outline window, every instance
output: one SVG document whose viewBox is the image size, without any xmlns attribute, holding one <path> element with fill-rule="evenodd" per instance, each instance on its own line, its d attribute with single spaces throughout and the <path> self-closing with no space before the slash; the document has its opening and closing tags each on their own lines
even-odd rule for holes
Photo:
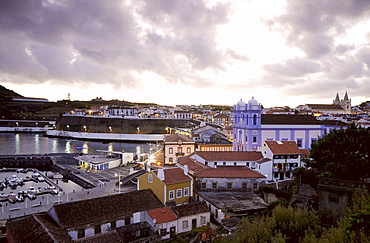
<svg viewBox="0 0 370 243">
<path fill-rule="evenodd" d="M 257 137 L 253 137 L 253 143 L 256 143 L 257 141 Z"/>
<path fill-rule="evenodd" d="M 126 217 L 125 220 L 125 225 L 130 225 L 131 223 L 131 218 L 130 217 Z"/>
<path fill-rule="evenodd" d="M 173 154 L 173 148 L 169 148 L 169 154 Z"/>
<path fill-rule="evenodd" d="M 176 193 L 176 197 L 179 198 L 183 197 L 182 196 L 182 189 L 177 189 Z"/>
<path fill-rule="evenodd" d="M 237 164 L 237 162 L 234 162 L 234 166 L 238 165 Z"/>
<path fill-rule="evenodd" d="M 187 153 L 190 154 L 191 152 L 191 148 L 189 146 L 187 149 Z"/>
<path fill-rule="evenodd" d="M 189 196 L 189 188 L 187 187 L 185 188 L 184 189 L 184 197 Z"/>
<path fill-rule="evenodd" d="M 206 188 L 206 183 L 204 182 L 201 183 L 201 188 L 204 189 Z"/>
<path fill-rule="evenodd" d="M 249 166 L 249 162 L 246 162 L 246 166 L 250 167 Z"/>
<path fill-rule="evenodd" d="M 172 191 L 169 191 L 169 200 L 173 200 L 174 198 L 174 190 L 170 190 Z"/>
<path fill-rule="evenodd" d="M 178 153 L 182 153 L 182 147 L 178 147 L 177 151 Z"/>
<path fill-rule="evenodd" d="M 173 162 L 173 158 L 171 156 L 169 159 L 169 163 L 172 164 Z"/>
<path fill-rule="evenodd" d="M 84 238 L 85 236 L 85 229 L 83 228 L 79 228 L 77 234 L 77 238 Z"/>
<path fill-rule="evenodd" d="M 297 145 L 298 147 L 302 147 L 302 139 L 297 139 Z"/>
<path fill-rule="evenodd" d="M 188 221 L 182 221 L 182 228 L 184 229 L 188 228 Z"/>
<path fill-rule="evenodd" d="M 217 166 L 217 162 L 214 162 L 214 166 Z"/>
<path fill-rule="evenodd" d="M 213 182 L 212 185 L 213 190 L 214 189 L 217 188 L 218 185 L 217 182 Z"/>
<path fill-rule="evenodd" d="M 227 189 L 232 189 L 233 185 L 233 183 L 231 182 L 227 182 Z"/>
<path fill-rule="evenodd" d="M 257 116 L 255 113 L 253 116 L 253 125 L 257 125 Z"/>
<path fill-rule="evenodd" d="M 223 162 L 224 167 L 226 164 L 226 162 Z"/>
<path fill-rule="evenodd" d="M 206 217 L 205 216 L 201 216 L 201 225 L 205 225 L 206 223 Z"/>
<path fill-rule="evenodd" d="M 148 182 L 151 183 L 153 182 L 153 179 L 152 174 L 149 174 L 148 177 Z"/>
<path fill-rule="evenodd" d="M 161 229 L 160 232 L 161 236 L 166 236 L 167 232 L 166 229 Z"/>
<path fill-rule="evenodd" d="M 205 161 L 205 165 L 208 165 L 208 163 L 209 162 Z"/>
<path fill-rule="evenodd" d="M 95 225 L 94 230 L 94 234 L 98 234 L 101 233 L 101 225 L 99 224 L 97 225 Z"/>
<path fill-rule="evenodd" d="M 244 189 L 244 190 L 248 188 L 248 183 L 247 182 L 243 182 L 242 185 L 242 189 Z"/>
<path fill-rule="evenodd" d="M 256 181 L 254 184 L 253 182 L 253 186 L 252 189 L 254 190 L 258 190 L 258 184 Z"/>
<path fill-rule="evenodd" d="M 116 221 L 111 221 L 110 223 L 110 227 L 111 229 L 115 229 L 116 227 Z"/>
</svg>

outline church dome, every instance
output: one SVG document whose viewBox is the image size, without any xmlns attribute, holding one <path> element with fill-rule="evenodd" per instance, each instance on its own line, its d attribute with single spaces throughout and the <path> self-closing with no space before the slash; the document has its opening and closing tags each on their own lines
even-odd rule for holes
<svg viewBox="0 0 370 243">
<path fill-rule="evenodd" d="M 251 105 L 258 105 L 257 99 L 256 101 L 253 96 L 252 99 L 248 101 L 248 104 Z"/>
<path fill-rule="evenodd" d="M 245 106 L 246 104 L 241 98 L 240 101 L 237 102 L 237 106 Z"/>
</svg>

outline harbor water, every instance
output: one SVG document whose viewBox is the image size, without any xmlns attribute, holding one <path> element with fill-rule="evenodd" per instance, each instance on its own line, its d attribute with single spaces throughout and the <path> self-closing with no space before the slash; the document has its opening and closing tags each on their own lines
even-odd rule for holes
<svg viewBox="0 0 370 243">
<path fill-rule="evenodd" d="M 41 133 L 0 133 L 0 155 L 20 155 L 64 153 L 77 153 L 81 152 L 87 154 L 91 154 L 98 153 L 97 150 L 121 151 L 123 150 L 130 153 L 148 153 L 150 149 L 149 143 L 130 143 L 112 142 L 108 143 L 88 141 L 83 141 L 60 138 L 52 138 L 43 136 Z"/>
</svg>

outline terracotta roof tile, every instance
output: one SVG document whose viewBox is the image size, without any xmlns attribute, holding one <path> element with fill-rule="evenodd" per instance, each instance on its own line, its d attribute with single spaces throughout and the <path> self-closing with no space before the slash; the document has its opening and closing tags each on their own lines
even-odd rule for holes
<svg viewBox="0 0 370 243">
<path fill-rule="evenodd" d="M 173 142 L 177 142 L 176 143 L 180 141 L 187 142 L 195 142 L 192 139 L 185 135 L 180 134 L 176 133 L 170 135 L 166 135 L 164 139 L 165 141 L 165 143 Z"/>
<path fill-rule="evenodd" d="M 302 154 L 302 157 L 305 158 L 309 158 L 310 157 L 310 153 L 308 149 L 300 149 Z"/>
<path fill-rule="evenodd" d="M 157 224 L 173 221 L 177 220 L 177 216 L 174 213 L 170 207 L 164 207 L 160 208 L 151 210 L 148 211 L 149 215 L 154 219 L 155 219 Z"/>
<path fill-rule="evenodd" d="M 263 158 L 262 154 L 261 152 L 253 151 L 254 152 L 248 151 L 196 151 L 194 154 L 203 158 L 208 161 L 256 161 Z"/>
<path fill-rule="evenodd" d="M 177 168 L 171 168 L 163 169 L 165 178 L 163 182 L 163 183 L 167 185 L 170 184 L 180 183 L 182 182 L 191 181 L 191 177 L 187 175 L 184 174 L 184 170 L 180 168 L 176 167 Z M 156 174 L 157 176 L 158 174 L 158 170 L 156 170 L 152 172 Z"/>
<path fill-rule="evenodd" d="M 316 125 L 320 125 L 320 122 L 314 117 L 310 115 L 292 115 L 272 114 L 262 114 L 262 124 L 282 124 L 286 125 L 289 124 L 294 125 L 303 124 Z"/>
<path fill-rule="evenodd" d="M 184 156 L 186 157 L 180 157 L 178 160 L 178 164 L 182 165 L 180 166 L 188 165 L 188 169 L 194 172 L 194 173 L 198 173 L 203 170 L 211 168 L 211 167 L 202 163 L 193 160 L 188 156 Z"/>
<path fill-rule="evenodd" d="M 70 228 L 88 224 L 117 218 L 121 218 L 136 212 L 146 211 L 154 208 L 163 207 L 163 205 L 150 188 L 142 190 L 96 198 L 85 200 L 70 202 L 54 205 L 49 211 L 55 211 L 59 221 L 60 226 L 63 228 Z M 134 202 L 141 202 L 139 203 L 132 203 Z"/>
<path fill-rule="evenodd" d="M 301 150 L 298 147 L 295 141 L 265 141 L 266 145 L 269 147 L 273 154 L 302 154 Z"/>
</svg>

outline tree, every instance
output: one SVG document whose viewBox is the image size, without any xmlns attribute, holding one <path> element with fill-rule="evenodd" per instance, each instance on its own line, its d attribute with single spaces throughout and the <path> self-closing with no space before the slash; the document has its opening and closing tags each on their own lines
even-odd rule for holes
<svg viewBox="0 0 370 243">
<path fill-rule="evenodd" d="M 319 139 L 314 143 L 312 145 L 310 153 L 312 159 L 306 162 L 306 165 L 314 170 L 317 170 L 319 177 L 342 179 L 349 180 L 364 180 L 370 176 L 370 128 L 365 129 L 357 126 L 354 124 L 350 124 L 347 129 L 334 130 L 325 136 Z"/>
</svg>

